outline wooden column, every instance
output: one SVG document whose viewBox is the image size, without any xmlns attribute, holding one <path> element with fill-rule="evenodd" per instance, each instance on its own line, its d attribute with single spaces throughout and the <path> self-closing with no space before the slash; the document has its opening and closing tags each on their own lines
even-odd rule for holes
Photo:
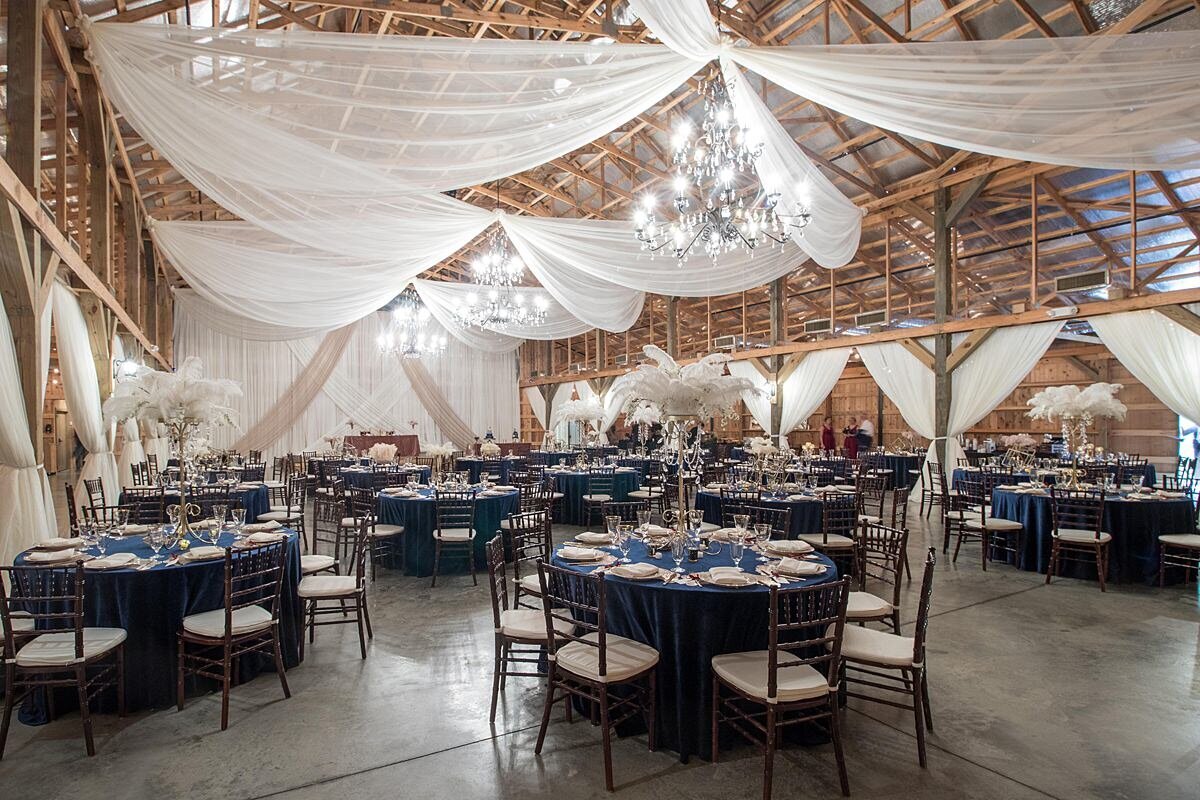
<svg viewBox="0 0 1200 800">
<path fill-rule="evenodd" d="M 155 253 L 152 241 L 147 238 L 139 241 L 143 254 L 144 283 L 142 295 L 142 327 L 148 339 L 161 347 L 160 332 L 158 326 L 157 302 L 158 298 L 158 278 L 155 259 Z"/>
<path fill-rule="evenodd" d="M 596 367 L 598 370 L 606 368 L 607 356 L 607 336 L 605 331 L 596 328 L 595 334 L 596 338 Z"/>
<path fill-rule="evenodd" d="M 141 218 L 132 186 L 122 183 L 121 200 L 123 246 L 124 261 L 122 267 L 125 302 L 124 306 L 128 312 L 140 326 L 144 326 L 141 297 L 143 269 L 141 264 L 142 252 L 141 227 Z"/>
<path fill-rule="evenodd" d="M 770 341 L 771 345 L 783 344 L 786 340 L 786 318 L 785 314 L 786 296 L 786 277 L 781 277 L 769 283 L 769 303 Z M 769 367 L 776 385 L 775 399 L 771 406 L 770 435 L 781 434 L 782 406 L 782 392 L 778 382 L 783 365 L 784 355 L 778 354 L 769 357 Z"/>
<path fill-rule="evenodd" d="M 86 200 L 90 237 L 89 263 L 93 271 L 111 290 L 113 286 L 111 229 L 112 201 L 108 179 L 109 143 L 98 85 L 92 75 L 80 72 L 79 77 L 82 102 L 81 115 L 81 136 L 86 148 L 88 182 Z"/>
<path fill-rule="evenodd" d="M 43 284 L 44 266 L 40 235 L 24 220 L 16 205 L 6 200 L 0 203 L 0 291 L 12 332 L 27 426 L 38 464 L 43 461 L 42 416 L 42 386 L 46 378 L 40 355 L 43 342 L 39 322 L 48 294 Z M 8 3 L 6 49 L 7 57 L 5 158 L 19 182 L 36 198 L 40 197 L 40 158 L 43 0 Z"/>
<path fill-rule="evenodd" d="M 948 190 L 940 186 L 934 192 L 933 198 L 934 230 L 934 307 L 935 323 L 944 323 L 950 318 L 953 293 L 953 279 L 950 248 L 951 226 L 948 217 Z M 946 467 L 946 440 L 951 399 L 951 381 L 947 366 L 951 348 L 951 335 L 947 333 L 935 334 L 934 368 L 935 378 L 935 425 L 936 447 L 939 463 Z"/>
<path fill-rule="evenodd" d="M 678 303 L 678 297 L 666 297 L 666 349 L 668 354 L 674 358 L 679 358 Z"/>
</svg>

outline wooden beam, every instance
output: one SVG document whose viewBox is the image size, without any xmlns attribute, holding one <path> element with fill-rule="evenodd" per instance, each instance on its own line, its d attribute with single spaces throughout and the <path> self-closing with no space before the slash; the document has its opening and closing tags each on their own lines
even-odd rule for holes
<svg viewBox="0 0 1200 800">
<path fill-rule="evenodd" d="M 5 87 L 6 100 L 5 113 L 7 123 L 5 157 L 19 179 L 36 197 L 40 197 L 40 161 L 42 50 L 43 37 L 41 32 L 43 0 L 25 0 L 8 4 L 6 47 L 7 69 Z"/>
<path fill-rule="evenodd" d="M 1194 335 L 1200 336 L 1200 317 L 1188 309 L 1180 305 L 1170 305 L 1158 307 L 1154 310 L 1183 327 Z"/>
<path fill-rule="evenodd" d="M 678 315 L 678 297 L 668 296 L 666 300 L 666 352 L 673 358 L 679 358 Z"/>
<path fill-rule="evenodd" d="M 986 173 L 970 181 L 959 193 L 946 212 L 946 225 L 956 225 L 959 219 L 967 208 L 978 196 L 996 173 Z"/>
<path fill-rule="evenodd" d="M 935 356 L 917 341 L 911 337 L 911 331 L 908 338 L 899 339 L 900 344 L 911 354 L 921 362 L 925 366 L 931 370 L 935 368 Z"/>
<path fill-rule="evenodd" d="M 952 229 L 948 211 L 949 191 L 945 188 L 937 188 L 933 192 L 934 228 L 934 311 L 936 323 L 945 324 L 952 315 L 954 277 L 950 241 Z M 947 466 L 947 443 L 949 415 L 952 398 L 952 381 L 948 366 L 952 342 L 950 333 L 935 334 L 934 343 L 935 416 L 935 446 L 939 462 L 944 470 Z"/>
<path fill-rule="evenodd" d="M 973 330 L 958 346 L 954 348 L 947 360 L 946 368 L 948 373 L 952 373 L 997 329 L 991 328 Z"/>
<path fill-rule="evenodd" d="M 1079 357 L 1072 355 L 1065 355 L 1061 357 L 1078 370 L 1089 380 L 1093 382 L 1099 381 L 1101 377 L 1101 372 L 1080 359 Z"/>
</svg>

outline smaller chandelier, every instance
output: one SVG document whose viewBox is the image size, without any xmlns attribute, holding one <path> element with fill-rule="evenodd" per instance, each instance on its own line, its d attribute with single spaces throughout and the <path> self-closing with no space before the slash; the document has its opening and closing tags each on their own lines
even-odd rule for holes
<svg viewBox="0 0 1200 800">
<path fill-rule="evenodd" d="M 464 303 L 455 309 L 455 316 L 465 325 L 482 329 L 504 329 L 510 326 L 536 327 L 546 322 L 548 304 L 544 297 L 537 295 L 530 300 L 519 288 L 499 286 L 480 286 L 477 290 L 466 295 Z"/>
<path fill-rule="evenodd" d="M 506 236 L 498 226 L 490 235 L 485 252 L 472 263 L 472 273 L 476 283 L 487 286 L 510 288 L 519 285 L 523 277 L 525 266 L 519 255 L 512 253 Z"/>
<path fill-rule="evenodd" d="M 704 119 L 700 135 L 693 140 L 692 123 L 683 120 L 672 139 L 675 174 L 672 182 L 674 219 L 660 220 L 656 217 L 654 195 L 647 195 L 634 215 L 635 234 L 644 249 L 654 254 L 667 249 L 681 263 L 697 245 L 711 258 L 741 247 L 751 252 L 762 244 L 781 245 L 791 240 L 793 230 L 801 234 L 812 218 L 807 208 L 797 200 L 788 214 L 779 210 L 780 192 L 766 190 L 759 199 L 757 190 L 738 188 L 738 177 L 752 171 L 764 148 L 761 142 L 752 143 L 752 131 L 738 122 L 725 82 L 716 74 L 701 84 L 700 92 L 704 100 Z"/>
<path fill-rule="evenodd" d="M 407 287 L 393 302 L 387 329 L 379 335 L 377 342 L 381 353 L 411 359 L 439 355 L 445 351 L 447 344 L 446 336 L 429 332 L 427 328 L 431 321 L 431 313 L 412 287 Z"/>
</svg>

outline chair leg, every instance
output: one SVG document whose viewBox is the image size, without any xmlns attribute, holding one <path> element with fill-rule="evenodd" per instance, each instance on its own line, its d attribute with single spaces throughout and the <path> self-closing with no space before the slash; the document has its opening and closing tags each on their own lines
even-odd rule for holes
<svg viewBox="0 0 1200 800">
<path fill-rule="evenodd" d="M 777 742 L 778 728 L 776 720 L 776 713 L 773 705 L 768 704 L 766 715 L 766 746 L 764 763 L 763 786 L 763 800 L 771 800 L 773 780 L 773 763 Z"/>
<path fill-rule="evenodd" d="M 842 744 L 836 695 L 830 694 L 828 699 L 830 715 L 830 732 L 835 754 L 841 790 L 844 796 L 850 796 L 848 777 Z"/>
<path fill-rule="evenodd" d="M 921 697 L 926 729 L 931 733 L 934 729 L 931 710 L 931 703 L 929 693 L 927 677 L 928 673 L 926 668 L 922 668 L 921 673 Z"/>
<path fill-rule="evenodd" d="M 922 768 L 926 768 L 927 764 L 925 741 L 924 718 L 924 703 L 922 699 L 923 691 L 923 680 L 922 676 L 914 674 L 912 682 L 912 698 L 919 763 Z"/>
<path fill-rule="evenodd" d="M 1056 539 L 1052 544 L 1052 548 L 1050 562 L 1047 568 L 1045 582 L 1046 586 L 1050 584 L 1056 568 L 1058 560 L 1058 544 Z"/>
<path fill-rule="evenodd" d="M 124 717 L 126 712 L 124 677 L 124 644 L 122 643 L 116 647 L 116 680 L 118 715 L 120 717 Z"/>
<path fill-rule="evenodd" d="M 547 678 L 546 694 L 541 722 L 538 737 L 535 748 L 535 754 L 540 754 L 542 750 L 552 711 L 554 699 L 554 685 L 555 671 L 552 663 Z M 570 701 L 570 696 L 568 695 L 566 700 L 569 709 Z"/>
<path fill-rule="evenodd" d="M 1165 545 L 1160 542 L 1158 550 L 1159 560 L 1158 581 L 1159 589 L 1164 588 L 1165 556 Z"/>
<path fill-rule="evenodd" d="M 182 637 L 178 637 L 177 660 L 177 684 L 176 688 L 177 700 L 177 710 L 182 711 L 184 707 L 184 677 L 185 645 Z"/>
<path fill-rule="evenodd" d="M 656 668 L 648 674 L 648 689 L 647 687 L 649 709 L 647 725 L 648 729 L 648 749 L 653 752 L 657 749 L 656 723 L 657 719 Z"/>
<path fill-rule="evenodd" d="M 499 693 L 502 668 L 503 663 L 502 659 L 503 643 L 497 634 L 495 641 L 494 671 L 493 678 L 489 722 L 494 724 L 496 713 Z"/>
<path fill-rule="evenodd" d="M 75 675 L 79 700 L 80 714 L 83 727 L 87 755 L 90 757 L 95 755 L 95 749 L 93 737 L 93 729 L 88 700 L 87 688 L 86 667 L 82 663 L 75 668 Z"/>
<path fill-rule="evenodd" d="M 609 703 L 607 686 L 603 686 L 600 691 L 600 722 L 602 729 L 602 738 L 606 789 L 611 792 L 614 788 L 612 765 L 611 740 L 611 730 L 609 716 Z"/>
<path fill-rule="evenodd" d="M 5 689 L 3 717 L 0 721 L 0 760 L 2 760 L 6 744 L 7 737 L 11 722 L 11 718 L 17 693 L 15 689 L 15 668 L 11 665 L 7 665 L 5 671 Z"/>
<path fill-rule="evenodd" d="M 466 546 L 466 550 L 470 574 L 473 586 L 478 586 L 476 571 L 475 560 L 475 553 L 473 540 L 469 540 Z"/>
<path fill-rule="evenodd" d="M 441 540 L 435 540 L 435 554 L 434 567 L 431 585 L 431 588 L 436 587 L 437 580 L 440 566 L 441 548 Z"/>
<path fill-rule="evenodd" d="M 373 631 L 369 613 L 369 608 L 366 595 L 365 590 L 361 596 L 360 601 L 363 617 L 366 627 L 367 637 L 369 640 L 373 640 Z"/>
<path fill-rule="evenodd" d="M 360 650 L 361 658 L 365 661 L 366 655 L 366 644 L 362 610 L 363 606 L 360 598 L 355 608 L 357 629 L 360 643 Z"/>
<path fill-rule="evenodd" d="M 222 697 L 221 708 L 221 731 L 227 730 L 228 725 L 229 698 L 231 687 L 231 669 L 232 655 L 231 651 L 227 646 L 223 653 Z"/>
<path fill-rule="evenodd" d="M 278 628 L 276 626 L 272 633 L 275 667 L 281 683 L 285 699 L 290 698 L 290 689 L 286 677 L 285 668 L 283 662 Z"/>
<path fill-rule="evenodd" d="M 719 724 L 720 702 L 720 685 L 715 673 L 712 677 L 712 701 L 711 724 L 711 757 L 712 763 L 717 763 L 719 759 Z"/>
<path fill-rule="evenodd" d="M 1096 560 L 1099 585 L 1102 592 L 1106 592 L 1106 581 L 1107 563 L 1106 556 L 1107 548 L 1099 543 L 1095 545 L 1095 556 Z"/>
</svg>

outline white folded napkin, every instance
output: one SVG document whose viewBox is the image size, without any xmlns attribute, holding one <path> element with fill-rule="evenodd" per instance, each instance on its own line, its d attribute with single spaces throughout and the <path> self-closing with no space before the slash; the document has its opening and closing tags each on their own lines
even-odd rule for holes
<svg viewBox="0 0 1200 800">
<path fill-rule="evenodd" d="M 515 491 L 518 487 L 511 485 L 496 485 L 492 487 L 492 488 L 498 491 L 505 492 Z"/>
<path fill-rule="evenodd" d="M 671 535 L 675 532 L 665 527 L 653 524 L 648 524 L 644 533 L 649 536 L 667 536 Z"/>
<path fill-rule="evenodd" d="M 253 544 L 267 544 L 276 542 L 287 538 L 287 534 L 282 532 L 266 530 L 263 530 L 253 533 L 244 540 Z"/>
<path fill-rule="evenodd" d="M 743 572 L 742 568 L 735 566 L 719 566 L 708 569 L 708 571 L 710 576 L 714 576 L 724 574 L 739 574 Z"/>
<path fill-rule="evenodd" d="M 790 554 L 795 555 L 810 552 L 814 549 L 812 545 L 802 540 L 780 540 L 776 541 L 771 541 L 766 544 L 766 549 L 773 552 L 781 554 Z"/>
<path fill-rule="evenodd" d="M 820 574 L 826 571 L 825 566 L 819 563 L 791 558 L 784 558 L 775 566 L 775 570 L 784 574 L 799 576 Z"/>
<path fill-rule="evenodd" d="M 65 538 L 61 537 L 55 537 L 35 543 L 34 548 L 40 550 L 60 550 L 74 548 L 81 546 L 83 542 L 82 538 L 78 537 Z"/>
<path fill-rule="evenodd" d="M 417 492 L 405 488 L 397 487 L 389 487 L 381 490 L 381 493 L 390 497 L 396 497 L 409 498 L 418 496 Z"/>
<path fill-rule="evenodd" d="M 577 561 L 588 561 L 597 559 L 604 554 L 594 548 L 565 545 L 559 551 L 559 555 L 562 559 Z"/>
<path fill-rule="evenodd" d="M 122 535 L 136 535 L 148 533 L 152 530 L 154 526 L 150 525 L 130 523 L 125 526 L 121 530 Z"/>
<path fill-rule="evenodd" d="M 813 497 L 808 495 L 800 494 L 790 494 L 786 499 L 791 502 L 813 501 Z"/>
<path fill-rule="evenodd" d="M 1157 490 L 1154 494 L 1159 497 L 1171 499 L 1181 499 L 1187 496 L 1186 494 L 1181 492 L 1176 492 L 1165 490 Z"/>
<path fill-rule="evenodd" d="M 710 570 L 707 582 L 720 586 L 741 587 L 757 581 L 750 576 L 740 572 L 721 572 L 715 573 Z"/>
<path fill-rule="evenodd" d="M 585 544 L 602 545 L 608 545 L 612 543 L 612 538 L 608 533 L 588 532 L 583 532 L 576 535 L 575 539 Z"/>
<path fill-rule="evenodd" d="M 262 483 L 255 483 L 239 483 L 235 488 L 236 491 L 250 491 L 255 490 L 264 486 Z"/>
<path fill-rule="evenodd" d="M 180 560 L 193 561 L 202 561 L 224 557 L 224 548 L 213 546 L 200 546 L 191 548 L 179 558 Z"/>
<path fill-rule="evenodd" d="M 97 569 L 97 570 L 122 568 L 130 566 L 138 561 L 138 557 L 135 554 L 127 552 L 119 552 L 108 555 L 104 557 L 90 560 L 84 563 L 85 569 Z"/>
<path fill-rule="evenodd" d="M 264 523 L 258 523 L 248 524 L 244 526 L 243 530 L 248 533 L 263 532 L 268 532 L 280 529 L 282 526 L 278 521 L 272 520 Z"/>
<path fill-rule="evenodd" d="M 35 550 L 28 552 L 25 556 L 25 562 L 32 564 L 46 564 L 67 562 L 74 560 L 80 556 L 79 552 L 73 549 L 60 549 L 56 550 Z"/>
<path fill-rule="evenodd" d="M 652 564 L 638 562 L 626 565 L 619 565 L 609 570 L 609 574 L 613 574 L 619 577 L 634 579 L 643 579 L 659 575 L 659 568 Z"/>
<path fill-rule="evenodd" d="M 739 529 L 727 527 L 723 527 L 716 530 L 710 534 L 711 538 L 726 541 L 739 535 Z"/>
</svg>

